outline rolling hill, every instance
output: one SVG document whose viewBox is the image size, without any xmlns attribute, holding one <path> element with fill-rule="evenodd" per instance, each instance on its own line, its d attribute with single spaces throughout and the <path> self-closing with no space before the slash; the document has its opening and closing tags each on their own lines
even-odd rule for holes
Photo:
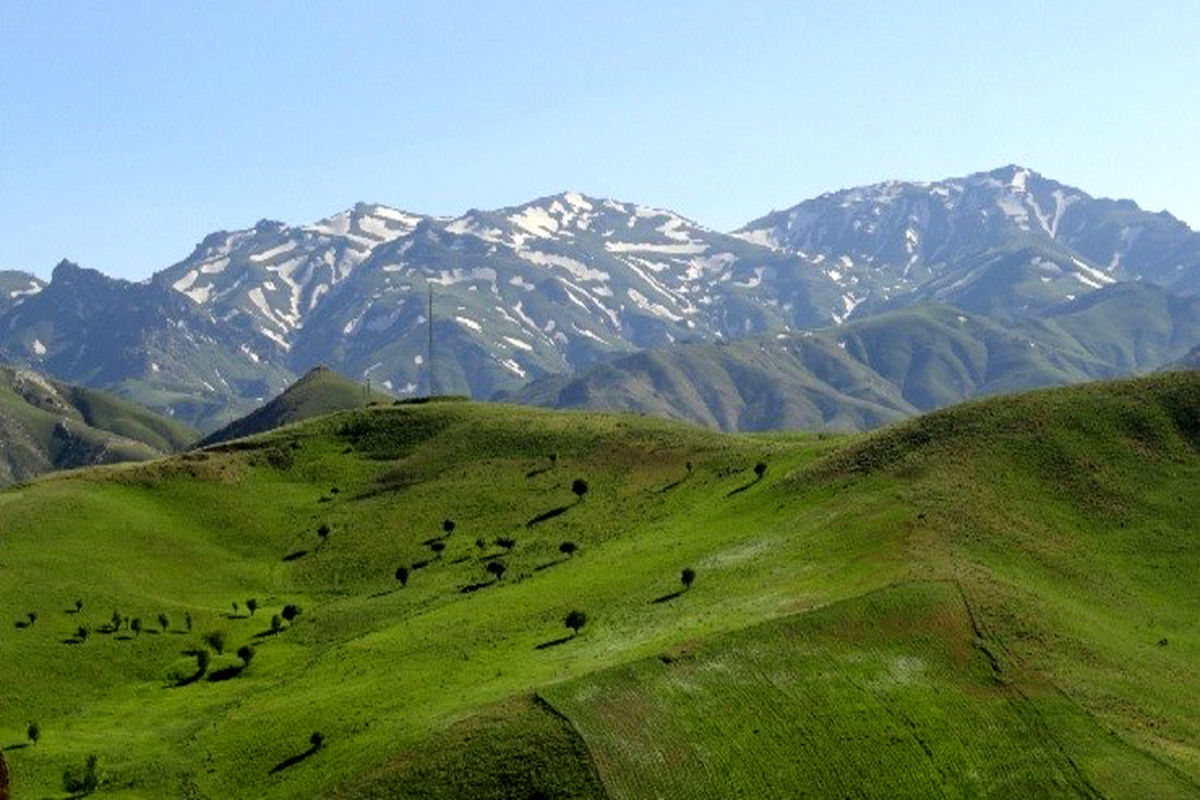
<svg viewBox="0 0 1200 800">
<path fill-rule="evenodd" d="M 25 480 L 53 470 L 156 458 L 179 450 L 194 441 L 198 434 L 183 425 L 98 391 L 52 381 L 30 371 L 0 367 L 0 485 Z"/>
<path fill-rule="evenodd" d="M 622 410 L 681 419 L 724 430 L 806 429 L 861 430 L 975 397 L 1153 371 L 1174 363 L 1200 335 L 1200 299 L 1179 298 L 1149 283 L 1117 283 L 1055 307 L 1021 322 L 1005 324 L 946 306 L 915 306 L 883 312 L 833 328 L 803 333 L 784 333 L 726 343 L 682 345 L 626 356 L 574 376 L 554 376 L 535 381 L 512 397 L 520 402 L 563 409 Z"/>
<path fill-rule="evenodd" d="M 54 794 L 65 769 L 96 753 L 111 797 L 697 797 L 897 796 L 1200 797 L 1200 603 L 1196 596 L 1200 462 L 1200 373 L 1171 373 L 968 403 L 864 435 L 727 435 L 659 420 L 461 403 L 407 404 L 346 411 L 164 461 L 64 475 L 0 494 L 0 608 L 19 624 L 0 627 L 0 742 L 18 743 L 29 720 L 39 721 L 41 741 L 5 752 L 16 796 Z M 562 624 L 572 609 L 587 613 L 576 634 Z M 224 634 L 220 649 L 202 643 L 212 631 Z M 695 568 L 695 582 L 680 586 L 683 567 Z"/>
<path fill-rule="evenodd" d="M 366 406 L 370 403 L 391 402 L 392 398 L 385 394 L 371 390 L 323 366 L 317 366 L 282 393 L 248 415 L 205 437 L 197 444 L 201 447 L 269 431 L 293 423 L 339 411 Z"/>
</svg>

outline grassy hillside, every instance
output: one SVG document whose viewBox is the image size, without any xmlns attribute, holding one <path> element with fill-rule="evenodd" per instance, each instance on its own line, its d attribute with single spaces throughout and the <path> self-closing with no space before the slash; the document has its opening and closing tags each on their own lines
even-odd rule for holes
<svg viewBox="0 0 1200 800">
<path fill-rule="evenodd" d="M 110 463 L 147 460 L 181 449 L 196 438 L 195 432 L 183 425 L 101 392 L 51 381 L 33 372 L 0 367 L 0 485 L 27 479 L 51 470 Z"/>
<path fill-rule="evenodd" d="M 390 402 L 392 397 L 376 391 L 368 392 L 366 387 L 325 367 L 317 366 L 282 393 L 251 413 L 206 436 L 200 444 L 209 445 L 268 431 L 288 424 L 339 411 L 365 406 L 371 402 Z"/>
<path fill-rule="evenodd" d="M 724 430 L 864 430 L 975 397 L 1117 377 L 1156 370 L 1178 358 L 1200 339 L 1200 300 L 1177 298 L 1152 285 L 1118 284 L 1004 327 L 991 319 L 942 305 L 907 307 L 820 331 L 774 335 L 720 344 L 688 344 L 630 355 L 574 376 L 554 376 L 534 382 L 516 396 L 522 402 L 556 408 L 630 411 L 680 419 Z"/>
<path fill-rule="evenodd" d="M 861 437 L 717 434 L 654 420 L 452 402 L 353 410 L 163 462 L 75 473 L 0 494 L 0 607 L 14 622 L 0 627 L 0 744 L 16 745 L 33 719 L 42 727 L 39 743 L 6 751 L 16 796 L 55 796 L 63 770 L 96 752 L 107 775 L 104 797 L 565 797 L 878 796 L 1012 794 L 1127 797 L 1200 797 L 1200 543 L 1193 533 L 1200 506 L 1200 375 L 1180 373 L 973 403 Z M 227 645 L 197 680 L 195 651 L 208 631 L 224 631 Z M 114 613 L 142 620 L 142 631 L 107 628 Z M 271 619 L 288 603 L 303 611 L 273 633 Z M 576 636 L 562 622 L 572 609 L 589 617 Z M 257 648 L 248 668 L 230 654 L 246 642 Z M 685 566 L 698 575 L 686 591 L 678 578 Z M 485 570 L 496 559 L 508 567 L 499 580 Z M 400 565 L 410 568 L 406 587 L 393 576 Z M 324 747 L 310 749 L 311 732 L 324 733 Z M 576 477 L 588 482 L 581 499 L 571 489 Z"/>
</svg>

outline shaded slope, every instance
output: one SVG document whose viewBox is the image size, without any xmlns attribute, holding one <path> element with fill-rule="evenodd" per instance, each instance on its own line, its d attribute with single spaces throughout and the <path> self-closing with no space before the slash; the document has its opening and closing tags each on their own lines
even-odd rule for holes
<svg viewBox="0 0 1200 800">
<path fill-rule="evenodd" d="M 0 485 L 27 479 L 52 470 L 155 458 L 181 449 L 195 439 L 195 432 L 183 425 L 101 392 L 48 380 L 33 372 L 0 367 Z"/>
<path fill-rule="evenodd" d="M 355 382 L 323 366 L 317 366 L 275 398 L 246 416 L 205 437 L 198 444 L 204 446 L 265 432 L 285 425 L 334 412 L 363 406 L 371 402 L 391 402 L 389 395 L 374 391 L 368 393 L 367 386 Z"/>
<path fill-rule="evenodd" d="M 1200 338 L 1200 299 L 1178 298 L 1150 284 L 1115 284 L 1011 326 L 945 306 L 921 306 L 886 312 L 838 327 L 810 333 L 784 334 L 717 345 L 683 345 L 622 358 L 571 378 L 557 377 L 534 382 L 515 396 L 521 402 L 561 408 L 612 409 L 674 417 L 725 430 L 806 429 L 863 429 L 979 396 L 1012 392 L 1151 371 L 1180 356 Z"/>
</svg>

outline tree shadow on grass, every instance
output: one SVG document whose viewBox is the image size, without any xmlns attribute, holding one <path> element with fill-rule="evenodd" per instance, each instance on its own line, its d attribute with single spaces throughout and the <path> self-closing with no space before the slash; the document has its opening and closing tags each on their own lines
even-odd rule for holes
<svg viewBox="0 0 1200 800">
<path fill-rule="evenodd" d="M 29 743 L 25 742 L 14 744 L 0 749 L 6 752 L 9 751 L 23 749 L 29 747 Z"/>
<path fill-rule="evenodd" d="M 207 680 L 209 682 L 219 682 L 229 680 L 237 677 L 246 669 L 245 665 L 234 665 L 209 673 Z"/>
<path fill-rule="evenodd" d="M 652 600 L 652 604 L 656 604 L 668 602 L 683 595 L 683 590 L 677 590 L 677 591 L 661 596 Z"/>
<path fill-rule="evenodd" d="M 307 555 L 310 552 L 307 550 L 299 550 L 284 556 L 282 560 L 286 562 L 294 561 Z"/>
<path fill-rule="evenodd" d="M 672 490 L 683 484 L 687 480 L 688 476 L 685 476 L 655 491 L 658 494 L 662 494 Z"/>
<path fill-rule="evenodd" d="M 282 632 L 282 629 L 278 630 L 268 629 L 252 635 L 254 639 L 264 639 L 270 637 L 275 636 Z"/>
<path fill-rule="evenodd" d="M 127 635 L 121 635 L 114 637 L 114 641 L 132 641 L 134 637 Z"/>
<path fill-rule="evenodd" d="M 545 512 L 534 517 L 526 523 L 526 527 L 532 527 L 536 525 L 559 516 L 567 512 L 571 506 L 561 506 Z"/>
<path fill-rule="evenodd" d="M 472 593 L 492 585 L 496 581 L 488 581 L 468 585 L 461 588 L 459 593 Z"/>
<path fill-rule="evenodd" d="M 301 762 L 317 752 L 317 748 L 311 748 L 303 752 L 290 757 L 280 762 L 270 769 L 269 774 L 276 774 Z"/>
<path fill-rule="evenodd" d="M 470 560 L 470 556 L 463 556 L 448 562 L 449 564 L 454 565 L 466 562 L 466 561 Z"/>
<path fill-rule="evenodd" d="M 761 478 L 755 478 L 755 479 L 744 485 L 731 490 L 726 496 L 731 497 L 745 491 L 754 486 L 761 481 Z"/>
<path fill-rule="evenodd" d="M 542 468 L 534 469 L 527 473 L 525 477 L 528 478 L 533 478 L 550 471 L 554 468 L 552 467 L 544 467 Z"/>
<path fill-rule="evenodd" d="M 397 590 L 393 589 L 380 591 L 368 596 L 368 599 L 375 599 L 393 594 Z"/>
<path fill-rule="evenodd" d="M 561 645 L 571 641 L 575 637 L 568 635 L 563 637 L 538 644 L 535 648 L 537 650 L 542 650 Z"/>
<path fill-rule="evenodd" d="M 76 637 L 73 637 L 60 640 L 60 644 L 68 645 L 72 645 L 76 646 L 82 644 L 82 640 Z"/>
</svg>

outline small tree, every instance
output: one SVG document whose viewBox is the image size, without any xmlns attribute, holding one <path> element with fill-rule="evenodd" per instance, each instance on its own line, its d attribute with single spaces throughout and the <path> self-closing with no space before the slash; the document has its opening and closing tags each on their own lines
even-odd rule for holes
<svg viewBox="0 0 1200 800">
<path fill-rule="evenodd" d="M 325 737 L 321 732 L 317 731 L 310 736 L 310 743 L 312 751 L 315 752 L 320 750 L 324 747 L 325 741 Z"/>
<path fill-rule="evenodd" d="M 402 565 L 398 567 L 395 573 L 395 578 L 402 586 L 406 588 L 410 573 L 408 567 Z"/>
<path fill-rule="evenodd" d="M 277 633 L 281 631 L 283 625 L 281 616 L 277 614 L 272 616 L 271 623 L 271 629 L 272 633 Z"/>
<path fill-rule="evenodd" d="M 516 540 L 510 537 L 497 537 L 495 541 L 497 545 L 510 552 L 516 545 Z"/>
<path fill-rule="evenodd" d="M 91 794 L 99 787 L 101 780 L 98 758 L 93 754 L 88 756 L 82 769 L 76 768 L 69 768 L 64 771 L 63 780 L 63 789 L 72 795 Z"/>
<path fill-rule="evenodd" d="M 442 524 L 442 528 L 444 532 L 448 535 L 452 533 L 456 526 L 456 524 L 453 520 L 449 519 L 445 519 Z"/>
<path fill-rule="evenodd" d="M 85 642 L 88 638 L 90 634 L 90 629 L 86 626 L 78 626 L 76 633 L 76 638 L 81 642 Z"/>
<path fill-rule="evenodd" d="M 331 531 L 329 526 L 326 524 L 321 524 L 317 530 L 317 535 L 320 537 L 322 545 L 324 545 Z"/>
<path fill-rule="evenodd" d="M 587 620 L 586 613 L 574 609 L 565 616 L 564 623 L 566 627 L 571 629 L 576 636 L 580 629 L 586 624 Z"/>
<path fill-rule="evenodd" d="M 135 618 L 130 622 L 131 628 L 135 635 L 139 636 L 142 629 L 142 622 L 140 618 Z"/>
<path fill-rule="evenodd" d="M 680 578 L 681 582 L 685 589 L 690 589 L 696 577 L 696 573 L 694 569 L 690 567 L 682 569 Z"/>
<path fill-rule="evenodd" d="M 258 607 L 258 602 L 255 598 L 251 598 L 245 601 L 246 608 L 249 610 L 251 616 L 253 617 Z"/>
<path fill-rule="evenodd" d="M 559 547 L 559 551 L 571 558 L 579 548 L 573 541 L 563 541 Z"/>
<path fill-rule="evenodd" d="M 494 576 L 496 580 L 500 580 L 507 569 L 506 564 L 502 561 L 496 560 L 488 563 L 486 567 L 487 572 L 488 572 Z"/>
<path fill-rule="evenodd" d="M 475 544 L 476 547 L 481 550 L 486 547 L 486 541 L 481 537 L 476 539 Z"/>
<path fill-rule="evenodd" d="M 207 650 L 202 649 L 195 651 L 195 656 L 197 660 L 197 676 L 203 676 L 207 671 L 210 664 L 210 656 Z"/>
<path fill-rule="evenodd" d="M 689 475 L 693 474 L 694 468 L 693 462 L 689 460 L 686 463 L 686 470 Z"/>
<path fill-rule="evenodd" d="M 216 630 L 208 633 L 203 637 L 203 641 L 214 651 L 218 654 L 223 654 L 226 642 L 226 638 L 223 631 Z"/>
<path fill-rule="evenodd" d="M 582 500 L 583 496 L 587 493 L 589 487 L 586 481 L 581 478 L 576 478 L 572 484 L 572 490 L 579 500 Z"/>
<path fill-rule="evenodd" d="M 115 609 L 111 617 L 111 624 L 114 632 L 119 630 L 123 621 L 123 615 Z"/>
<path fill-rule="evenodd" d="M 186 630 L 190 633 L 193 627 L 193 621 L 190 612 L 185 612 L 185 624 Z"/>
<path fill-rule="evenodd" d="M 80 598 L 75 601 L 75 609 L 76 613 L 81 612 L 84 604 Z"/>
<path fill-rule="evenodd" d="M 233 601 L 231 604 L 233 611 L 233 616 L 238 616 L 240 608 L 238 601 Z"/>
<path fill-rule="evenodd" d="M 40 739 L 41 734 L 40 727 L 37 722 L 30 722 L 27 728 L 27 737 L 33 745 L 36 745 Z"/>
<path fill-rule="evenodd" d="M 431 549 L 439 558 L 447 546 L 444 541 L 435 541 L 430 544 Z"/>
<path fill-rule="evenodd" d="M 254 657 L 256 652 L 252 646 L 247 644 L 240 647 L 237 652 L 237 656 L 243 663 L 243 668 L 246 668 Z"/>
<path fill-rule="evenodd" d="M 169 620 L 168 616 L 164 613 L 159 613 L 157 617 L 158 622 L 162 633 L 166 633 L 169 627 Z"/>
<path fill-rule="evenodd" d="M 767 464 L 761 461 L 755 464 L 754 470 L 757 479 L 760 480 L 763 478 L 767 469 Z"/>
<path fill-rule="evenodd" d="M 296 617 L 300 615 L 301 610 L 296 604 L 286 604 L 282 610 L 282 617 L 290 624 L 294 621 Z"/>
<path fill-rule="evenodd" d="M 38 615 L 36 611 L 32 611 L 27 613 L 28 624 L 31 626 L 37 621 Z"/>
</svg>

